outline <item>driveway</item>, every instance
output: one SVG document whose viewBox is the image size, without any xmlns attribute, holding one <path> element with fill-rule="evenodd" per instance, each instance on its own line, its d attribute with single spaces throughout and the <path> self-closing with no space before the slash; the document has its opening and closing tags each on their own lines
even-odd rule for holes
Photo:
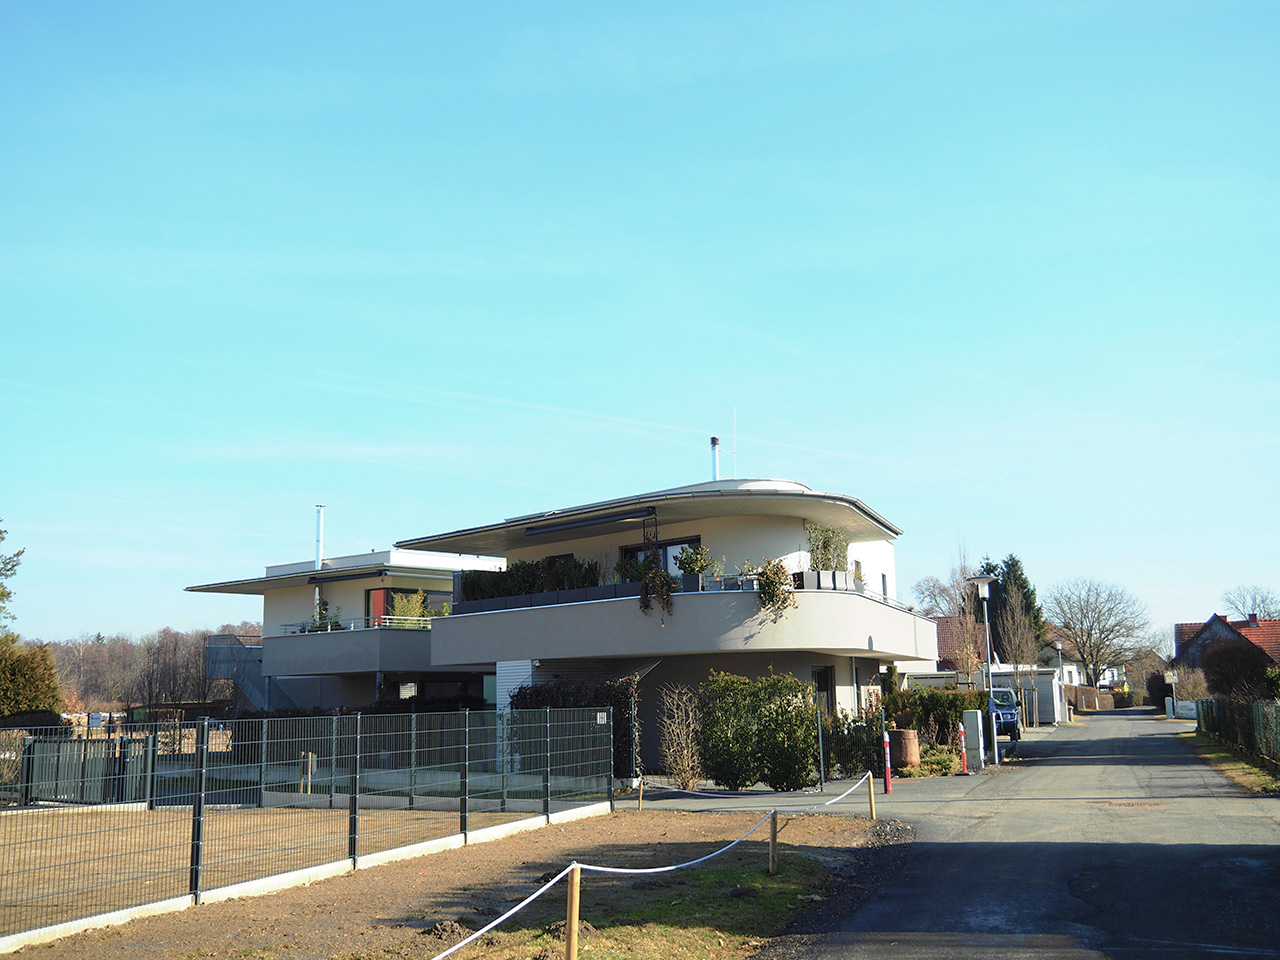
<svg viewBox="0 0 1280 960">
<path fill-rule="evenodd" d="M 1129 710 L 1090 715 L 1074 725 L 1028 731 L 1017 761 L 979 776 L 895 781 L 892 796 L 877 796 L 878 815 L 911 822 L 917 834 L 902 870 L 831 931 L 793 954 L 803 960 L 1023 957 L 1036 958 L 1280 958 L 1280 799 L 1248 797 L 1202 762 L 1177 735 L 1195 727 L 1187 721 L 1166 721 L 1149 711 Z"/>
</svg>

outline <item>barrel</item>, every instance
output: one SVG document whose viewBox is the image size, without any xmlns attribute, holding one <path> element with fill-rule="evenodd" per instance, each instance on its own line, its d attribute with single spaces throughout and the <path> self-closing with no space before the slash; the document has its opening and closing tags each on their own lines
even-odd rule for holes
<svg viewBox="0 0 1280 960">
<path fill-rule="evenodd" d="M 917 731 L 912 729 L 890 730 L 890 760 L 892 767 L 897 768 L 916 766 L 920 765 L 920 755 Z"/>
</svg>

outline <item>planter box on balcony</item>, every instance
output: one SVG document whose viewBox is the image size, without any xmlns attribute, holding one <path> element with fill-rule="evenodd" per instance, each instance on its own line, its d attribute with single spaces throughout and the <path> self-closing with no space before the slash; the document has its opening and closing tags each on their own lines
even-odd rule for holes
<svg viewBox="0 0 1280 960">
<path fill-rule="evenodd" d="M 834 587 L 837 590 L 848 590 L 848 575 L 847 571 L 833 571 Z"/>
<path fill-rule="evenodd" d="M 805 571 L 800 573 L 795 574 L 793 578 L 795 581 L 797 589 L 810 590 L 814 590 L 819 589 L 819 584 L 818 573 L 813 571 Z"/>
<path fill-rule="evenodd" d="M 721 585 L 721 589 L 726 591 L 741 590 L 741 577 L 734 575 L 730 575 L 722 578 Z"/>
<path fill-rule="evenodd" d="M 585 595 L 584 599 L 590 601 L 612 599 L 617 597 L 617 589 L 615 584 L 605 585 L 585 588 Z"/>
<path fill-rule="evenodd" d="M 640 596 L 641 584 L 637 582 L 629 582 L 627 583 L 621 583 L 616 585 L 616 596 L 619 598 L 637 598 Z"/>
<path fill-rule="evenodd" d="M 701 584 L 702 577 L 698 574 L 682 574 L 681 578 L 682 592 L 698 592 L 702 589 Z"/>
<path fill-rule="evenodd" d="M 751 592 L 758 592 L 758 579 L 754 577 L 742 577 L 739 581 L 739 588 L 744 591 Z"/>
<path fill-rule="evenodd" d="M 705 576 L 704 574 L 702 582 L 702 590 L 708 592 L 720 592 L 723 587 L 723 577 Z"/>
<path fill-rule="evenodd" d="M 505 609 L 518 609 L 532 606 L 532 595 L 524 595 L 510 596 L 503 598 Z"/>
<path fill-rule="evenodd" d="M 569 603 L 584 602 L 587 598 L 587 588 L 576 588 L 557 591 L 557 602 L 562 604 Z"/>
<path fill-rule="evenodd" d="M 529 605 L 536 606 L 555 605 L 558 601 L 558 591 L 553 590 L 540 592 L 530 595 L 529 599 L 530 601 Z"/>
</svg>

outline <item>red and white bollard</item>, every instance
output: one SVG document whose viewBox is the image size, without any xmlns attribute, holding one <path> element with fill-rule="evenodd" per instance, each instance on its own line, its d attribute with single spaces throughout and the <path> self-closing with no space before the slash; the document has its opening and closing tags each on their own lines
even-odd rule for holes
<svg viewBox="0 0 1280 960">
<path fill-rule="evenodd" d="M 961 749 L 962 775 L 968 775 L 967 758 L 967 751 L 965 739 L 965 729 L 962 721 L 959 725 L 959 734 Z"/>
<path fill-rule="evenodd" d="M 885 773 L 884 780 L 884 794 L 891 794 L 892 790 L 891 764 L 890 751 L 890 739 L 888 730 L 885 728 L 883 736 Z"/>
</svg>

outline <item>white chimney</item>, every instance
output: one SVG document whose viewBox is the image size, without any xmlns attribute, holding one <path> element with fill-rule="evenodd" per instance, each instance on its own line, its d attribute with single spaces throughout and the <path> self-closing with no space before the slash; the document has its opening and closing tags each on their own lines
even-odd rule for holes
<svg viewBox="0 0 1280 960">
<path fill-rule="evenodd" d="M 719 457 L 719 438 L 713 435 L 710 439 L 712 454 L 713 480 L 720 480 Z"/>
<path fill-rule="evenodd" d="M 322 567 L 323 543 L 324 504 L 316 504 L 316 545 L 315 568 L 318 572 Z"/>
</svg>

